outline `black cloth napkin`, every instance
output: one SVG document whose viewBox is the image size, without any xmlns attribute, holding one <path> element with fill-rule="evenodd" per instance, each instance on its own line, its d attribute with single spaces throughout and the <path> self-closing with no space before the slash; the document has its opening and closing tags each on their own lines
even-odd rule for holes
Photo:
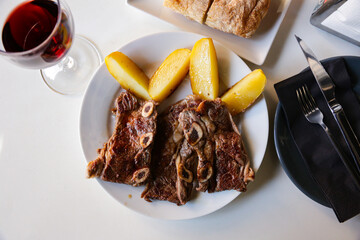
<svg viewBox="0 0 360 240">
<path fill-rule="evenodd" d="M 324 115 L 324 121 L 335 136 L 341 136 L 340 130 L 338 129 L 335 121 L 323 97 L 311 71 L 309 69 L 274 85 L 276 91 L 286 116 L 287 123 L 295 143 L 305 162 L 311 175 L 319 185 L 327 200 L 331 205 L 339 221 L 343 222 L 360 213 L 360 192 L 332 145 L 323 129 L 317 124 L 308 123 L 302 112 L 296 96 L 296 89 L 305 84 L 307 85 Z M 324 64 L 325 68 L 334 81 L 336 88 L 336 98 L 342 106 L 356 135 L 360 140 L 360 104 L 356 94 L 353 92 L 351 79 L 346 68 L 346 64 L 343 58 L 336 58 Z M 345 141 L 339 141 L 350 157 L 350 151 L 347 150 Z"/>
</svg>

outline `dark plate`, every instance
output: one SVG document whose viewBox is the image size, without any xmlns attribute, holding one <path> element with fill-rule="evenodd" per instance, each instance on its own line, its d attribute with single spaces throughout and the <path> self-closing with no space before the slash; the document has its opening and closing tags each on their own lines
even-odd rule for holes
<svg viewBox="0 0 360 240">
<path fill-rule="evenodd" d="M 281 164 L 284 170 L 288 176 L 297 187 L 299 189 L 306 195 L 313 200 L 325 206 L 330 207 L 330 205 L 327 201 L 323 193 L 308 171 L 304 161 L 302 159 L 290 133 L 290 130 L 286 122 L 285 115 L 280 103 L 279 103 L 276 110 L 274 124 L 274 138 L 276 150 Z M 344 57 L 348 70 L 353 82 L 353 88 L 359 97 L 360 95 L 360 57 L 350 56 L 344 56 Z M 321 61 L 324 63 L 332 60 L 336 58 L 331 58 Z"/>
</svg>

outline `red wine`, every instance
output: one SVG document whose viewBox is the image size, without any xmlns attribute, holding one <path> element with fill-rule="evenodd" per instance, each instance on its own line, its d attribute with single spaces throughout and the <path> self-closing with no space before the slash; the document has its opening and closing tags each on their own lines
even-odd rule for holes
<svg viewBox="0 0 360 240">
<path fill-rule="evenodd" d="M 47 0 L 32 0 L 23 3 L 18 6 L 11 12 L 6 21 L 3 29 L 2 36 L 3 46 L 7 52 L 20 52 L 30 50 L 42 44 L 52 33 L 56 25 L 58 17 L 58 6 L 55 2 Z M 51 62 L 56 60 L 63 56 L 66 51 L 70 47 L 72 36 L 72 32 L 68 23 L 68 19 L 65 13 L 62 13 L 61 22 L 50 42 L 42 49 L 41 48 L 40 57 L 46 62 Z"/>
</svg>

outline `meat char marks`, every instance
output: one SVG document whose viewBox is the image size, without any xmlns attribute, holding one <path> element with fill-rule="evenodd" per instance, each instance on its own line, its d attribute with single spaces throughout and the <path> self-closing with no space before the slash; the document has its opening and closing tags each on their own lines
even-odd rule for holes
<svg viewBox="0 0 360 240">
<path fill-rule="evenodd" d="M 196 184 L 196 191 L 213 192 L 233 189 L 239 191 L 246 191 L 246 184 L 254 179 L 254 172 L 250 167 L 250 162 L 246 153 L 241 136 L 226 106 L 218 99 L 211 101 L 203 101 L 192 95 L 172 106 L 158 118 L 158 131 L 155 141 L 152 159 L 152 171 L 153 177 L 142 194 L 143 198 L 148 201 L 152 199 L 165 200 L 181 205 L 190 200 L 191 192 Z"/>
<path fill-rule="evenodd" d="M 250 162 L 246 154 L 241 136 L 235 132 L 225 132 L 223 133 L 219 133 L 215 135 L 216 153 L 216 167 L 217 171 L 216 176 L 216 184 L 215 191 L 231 190 L 232 189 L 243 192 L 246 191 L 246 187 L 249 181 L 254 181 L 254 171 L 250 167 Z"/>
<path fill-rule="evenodd" d="M 192 148 L 184 138 L 183 130 L 179 122 L 179 115 L 184 109 L 195 108 L 203 101 L 201 99 L 193 95 L 191 95 L 186 98 L 171 106 L 163 113 L 159 116 L 158 123 L 158 132 L 155 141 L 153 153 L 153 160 L 152 167 L 153 179 L 148 184 L 141 196 L 146 200 L 151 202 L 151 199 L 166 200 L 181 205 L 185 204 L 190 198 L 193 186 L 194 176 L 194 169 L 196 168 L 197 156 Z"/>
<path fill-rule="evenodd" d="M 208 192 L 214 192 L 228 190 L 246 191 L 247 183 L 254 179 L 254 172 L 250 167 L 250 162 L 246 153 L 241 136 L 226 106 L 218 99 L 212 101 L 202 100 L 195 95 L 191 95 L 171 106 L 158 117 L 154 101 L 145 101 L 138 99 L 128 92 L 122 92 L 115 102 L 116 125 L 113 133 L 102 149 L 98 150 L 98 158 L 88 164 L 87 169 L 88 177 L 100 177 L 102 180 L 136 186 L 147 184 L 142 196 L 146 201 L 157 200 L 166 200 L 183 206 L 190 200 L 194 185 L 197 191 Z"/>
<path fill-rule="evenodd" d="M 103 148 L 98 150 L 98 158 L 88 164 L 87 168 L 88 178 L 99 177 L 103 180 L 112 182 L 128 184 L 134 186 L 142 185 L 148 181 L 150 174 L 151 151 L 157 128 L 156 125 L 157 114 L 156 107 L 153 101 L 145 101 L 138 99 L 129 92 L 122 92 L 115 102 L 116 125 L 113 133 L 109 140 L 105 143 Z"/>
<path fill-rule="evenodd" d="M 250 167 L 250 162 L 246 153 L 241 136 L 227 108 L 221 101 L 221 99 L 217 99 L 213 101 L 204 101 L 195 109 L 186 109 L 180 114 L 179 121 L 183 129 L 185 138 L 196 153 L 198 157 L 197 174 L 198 186 L 195 190 L 213 192 L 233 189 L 239 191 L 246 191 L 246 186 L 249 181 L 253 181 L 254 177 L 254 172 Z"/>
</svg>

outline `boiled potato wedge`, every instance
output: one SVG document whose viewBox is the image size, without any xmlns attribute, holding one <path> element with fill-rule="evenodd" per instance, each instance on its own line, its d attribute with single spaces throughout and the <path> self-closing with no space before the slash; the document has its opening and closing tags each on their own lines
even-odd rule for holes
<svg viewBox="0 0 360 240">
<path fill-rule="evenodd" d="M 151 78 L 149 84 L 149 94 L 154 101 L 160 102 L 167 98 L 176 88 L 178 86 L 188 73 L 190 61 L 190 55 L 191 51 L 188 49 L 177 49 L 170 54 L 164 61 L 157 70 Z"/>
<path fill-rule="evenodd" d="M 131 92 L 138 97 L 147 100 L 152 100 L 148 92 L 149 79 L 143 71 L 128 57 L 124 54 L 120 52 L 114 52 L 105 57 L 105 62 L 108 70 L 111 74 L 120 84 L 122 88 L 127 90 Z"/>
<path fill-rule="evenodd" d="M 242 79 L 238 82 L 225 93 L 221 98 L 222 101 L 225 102 L 228 108 L 233 115 L 243 112 L 260 96 L 263 91 L 265 87 L 266 81 L 266 77 L 261 69 L 256 69 Z"/>
<path fill-rule="evenodd" d="M 194 46 L 191 53 L 190 62 L 190 68 L 189 72 L 191 83 L 192 90 L 194 94 L 199 96 L 203 99 L 209 100 L 213 100 L 218 97 L 219 89 L 219 83 L 218 66 L 216 52 L 213 42 L 211 38 L 204 38 L 197 41 Z"/>
</svg>

